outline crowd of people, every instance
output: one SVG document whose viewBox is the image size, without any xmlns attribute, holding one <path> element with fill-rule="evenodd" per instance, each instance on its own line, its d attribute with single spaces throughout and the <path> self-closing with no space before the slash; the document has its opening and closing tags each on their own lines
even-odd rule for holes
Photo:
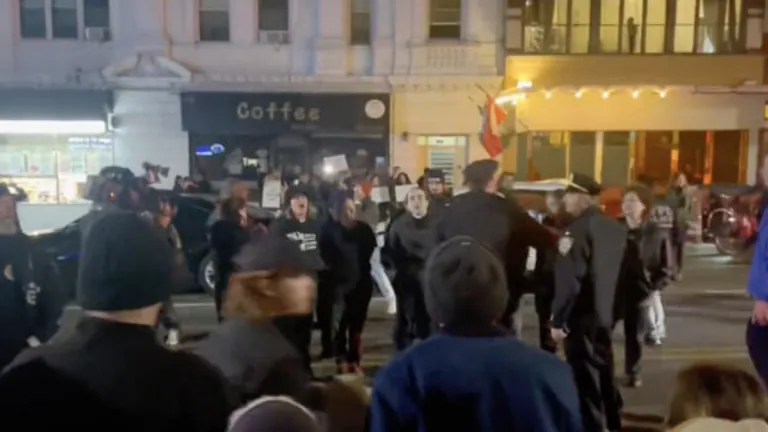
<svg viewBox="0 0 768 432">
<path fill-rule="evenodd" d="M 216 256 L 215 304 L 219 325 L 199 343 L 178 347 L 178 324 L 170 301 L 171 287 L 177 284 L 179 243 L 173 233 L 170 203 L 160 202 L 152 218 L 128 204 L 118 208 L 99 207 L 84 229 L 76 299 L 84 314 L 72 333 L 44 337 L 24 325 L 42 292 L 27 276 L 6 275 L 0 299 L 0 326 L 20 330 L 1 333 L 0 418 L 6 430 L 75 426 L 80 430 L 288 431 L 374 432 L 491 431 L 618 431 L 622 430 L 622 398 L 614 379 L 612 331 L 620 322 L 626 335 L 625 386 L 639 387 L 642 346 L 660 344 L 664 334 L 660 292 L 680 277 L 678 232 L 683 219 L 676 203 L 684 204 L 683 179 L 677 179 L 670 214 L 657 211 L 659 200 L 647 186 L 633 185 L 624 190 L 620 221 L 604 215 L 595 200 L 601 186 L 587 176 L 572 174 L 565 189 L 547 194 L 548 213 L 538 222 L 516 201 L 511 183 L 499 180 L 497 162 L 488 160 L 471 163 L 463 173 L 467 192 L 452 197 L 440 170 L 426 170 L 399 205 L 374 203 L 370 193 L 374 186 L 411 184 L 405 173 L 317 185 L 300 181 L 284 191 L 285 211 L 267 227 L 249 216 L 247 186 L 234 180 L 227 187 L 209 225 L 210 242 Z M 696 364 L 679 372 L 663 427 L 677 431 L 768 431 L 768 397 L 761 381 L 745 371 L 715 364 Z M 398 354 L 377 373 L 371 387 L 362 379 L 362 338 L 370 302 L 376 286 L 389 301 L 388 311 L 396 315 L 392 337 Z M 534 293 L 539 327 L 539 348 L 521 341 L 521 297 Z M 0 235 L 19 233 L 13 203 L 0 189 Z M 316 376 L 311 367 L 315 359 L 335 359 L 338 373 L 331 377 Z M 137 192 L 128 187 L 108 193 L 111 199 L 133 202 Z M 311 352 L 312 331 L 319 326 L 321 345 L 317 357 Z M 158 340 L 157 328 L 161 323 L 170 330 L 167 345 Z M 536 250 L 536 268 L 528 268 L 529 251 Z M 562 349 L 565 361 L 553 355 Z M 7 247 L 0 254 L 14 256 Z"/>
</svg>

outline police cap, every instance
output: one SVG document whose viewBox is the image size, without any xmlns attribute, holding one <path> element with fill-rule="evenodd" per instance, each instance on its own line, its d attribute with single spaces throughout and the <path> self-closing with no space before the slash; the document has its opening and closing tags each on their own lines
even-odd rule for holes
<svg viewBox="0 0 768 432">
<path fill-rule="evenodd" d="M 579 173 L 571 173 L 568 179 L 568 183 L 566 187 L 566 193 L 581 193 L 593 196 L 599 195 L 601 193 L 602 189 L 601 185 L 593 178 L 585 174 Z"/>
<path fill-rule="evenodd" d="M 464 170 L 464 184 L 471 186 L 485 186 L 490 182 L 499 166 L 498 162 L 492 159 L 483 159 L 470 163 Z"/>
</svg>

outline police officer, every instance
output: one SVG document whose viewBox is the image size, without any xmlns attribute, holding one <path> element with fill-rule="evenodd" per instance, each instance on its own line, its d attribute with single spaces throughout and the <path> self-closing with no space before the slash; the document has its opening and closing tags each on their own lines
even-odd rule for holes
<svg viewBox="0 0 768 432">
<path fill-rule="evenodd" d="M 616 288 L 627 235 L 625 227 L 607 216 L 596 206 L 595 197 L 601 192 L 601 187 L 594 179 L 582 174 L 571 174 L 563 201 L 564 210 L 574 217 L 557 244 L 558 255 L 555 265 L 555 294 L 553 303 L 552 332 L 553 339 L 558 342 L 563 341 L 567 361 L 571 365 L 580 395 L 584 431 L 617 431 L 621 429 L 621 397 L 614 382 L 614 366 L 611 333 L 614 316 Z"/>
<path fill-rule="evenodd" d="M 527 288 L 528 282 L 525 274 L 528 255 L 531 248 L 543 250 L 553 245 L 555 238 L 551 232 L 537 222 L 512 198 L 505 198 L 498 193 L 498 162 L 490 159 L 473 162 L 464 170 L 464 179 L 468 192 L 453 197 L 438 223 L 437 232 L 438 243 L 459 235 L 469 236 L 488 245 L 499 257 L 505 266 L 510 297 L 507 309 L 503 315 L 500 323 L 514 333 L 519 333 L 521 324 L 512 325 L 513 314 L 517 311 L 521 297 Z"/>
<path fill-rule="evenodd" d="M 81 221 L 81 235 L 83 239 L 88 235 L 89 228 L 95 220 L 110 212 L 123 211 L 129 211 L 137 213 L 146 219 L 148 223 L 155 224 L 167 234 L 169 242 L 179 250 L 181 245 L 179 237 L 172 225 L 160 223 L 163 219 L 161 210 L 169 208 L 142 178 L 137 178 L 129 168 L 110 166 L 102 169 L 97 176 L 90 176 L 86 188 L 86 198 L 92 201 L 92 209 Z M 166 343 L 172 346 L 177 345 L 180 337 L 178 321 L 171 299 L 162 306 L 160 321 L 168 331 Z M 184 260 L 179 260 L 175 263 L 173 280 L 177 281 L 185 279 L 182 275 L 186 275 L 189 271 Z"/>
<path fill-rule="evenodd" d="M 0 370 L 12 361 L 16 355 L 28 346 L 36 346 L 50 337 L 58 329 L 58 321 L 63 311 L 63 300 L 58 286 L 53 284 L 59 279 L 55 277 L 53 264 L 35 251 L 34 246 L 30 239 L 20 230 L 14 194 L 5 183 L 0 184 Z M 43 297 L 41 284 L 46 291 Z"/>
</svg>

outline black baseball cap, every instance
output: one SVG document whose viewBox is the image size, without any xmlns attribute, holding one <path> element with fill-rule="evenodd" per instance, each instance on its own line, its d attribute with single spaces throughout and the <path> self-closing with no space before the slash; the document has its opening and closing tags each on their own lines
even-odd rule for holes
<svg viewBox="0 0 768 432">
<path fill-rule="evenodd" d="M 258 237 L 245 244 L 233 260 L 237 272 L 257 272 L 287 270 L 303 273 L 314 273 L 323 267 L 316 263 L 302 251 L 296 243 L 280 236 L 266 234 Z"/>
</svg>

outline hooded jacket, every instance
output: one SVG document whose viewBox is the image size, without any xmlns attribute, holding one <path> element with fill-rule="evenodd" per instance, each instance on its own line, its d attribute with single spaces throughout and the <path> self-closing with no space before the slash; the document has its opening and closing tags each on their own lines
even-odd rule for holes
<svg viewBox="0 0 768 432">
<path fill-rule="evenodd" d="M 370 259 L 377 246 L 376 238 L 372 229 L 367 223 L 357 222 L 351 227 L 346 227 L 334 219 L 329 219 L 323 227 L 320 244 L 322 258 L 333 281 L 345 291 L 349 291 L 361 283 L 370 281 L 371 266 Z"/>
<path fill-rule="evenodd" d="M 437 243 L 435 216 L 429 213 L 421 219 L 414 218 L 411 214 L 406 213 L 393 222 L 389 230 L 385 249 L 390 261 L 397 272 L 397 277 L 408 277 L 420 280 L 425 264 L 430 252 Z"/>
</svg>

